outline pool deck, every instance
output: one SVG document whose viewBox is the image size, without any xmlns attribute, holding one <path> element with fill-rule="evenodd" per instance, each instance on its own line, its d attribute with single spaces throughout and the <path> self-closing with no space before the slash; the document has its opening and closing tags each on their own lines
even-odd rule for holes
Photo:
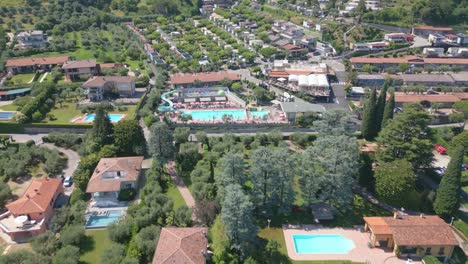
<svg viewBox="0 0 468 264">
<path fill-rule="evenodd" d="M 339 228 L 325 228 L 319 225 L 304 225 L 296 227 L 289 225 L 283 225 L 283 232 L 289 257 L 294 260 L 349 260 L 355 262 L 359 262 L 385 264 L 389 264 L 406 263 L 406 259 L 399 259 L 395 257 L 392 251 L 385 251 L 379 248 L 369 248 L 370 238 L 370 233 L 364 232 L 360 232 L 359 230 L 350 228 L 349 229 Z M 295 251 L 294 241 L 292 237 L 297 234 L 315 235 L 320 234 L 338 234 L 353 241 L 355 243 L 355 247 L 346 254 L 300 254 Z M 422 263 L 417 261 L 413 261 L 413 263 Z"/>
</svg>

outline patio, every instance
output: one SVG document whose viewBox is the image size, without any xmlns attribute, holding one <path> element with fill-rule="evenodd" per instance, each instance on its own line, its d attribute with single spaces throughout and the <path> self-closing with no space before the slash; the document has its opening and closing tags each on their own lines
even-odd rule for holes
<svg viewBox="0 0 468 264">
<path fill-rule="evenodd" d="M 355 262 L 390 264 L 406 263 L 406 259 L 400 259 L 394 256 L 393 252 L 384 250 L 379 248 L 369 248 L 370 238 L 370 233 L 362 232 L 358 229 L 330 228 L 325 228 L 319 225 L 303 225 L 299 226 L 283 225 L 283 232 L 289 257 L 294 260 L 347 260 Z M 353 241 L 356 246 L 346 254 L 302 254 L 296 253 L 293 236 L 299 234 L 311 235 L 324 234 L 338 234 Z M 413 263 L 422 263 L 417 261 L 413 261 Z"/>
</svg>

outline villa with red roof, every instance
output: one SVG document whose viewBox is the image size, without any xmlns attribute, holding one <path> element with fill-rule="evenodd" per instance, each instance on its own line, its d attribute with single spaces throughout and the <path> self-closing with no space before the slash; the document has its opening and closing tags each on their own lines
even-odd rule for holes
<svg viewBox="0 0 468 264">
<path fill-rule="evenodd" d="M 220 71 L 218 72 L 210 72 L 190 74 L 175 74 L 170 77 L 170 82 L 173 86 L 177 88 L 184 87 L 192 87 L 195 82 L 200 82 L 204 86 L 212 86 L 218 84 L 225 79 L 233 81 L 240 81 L 240 76 L 232 72 L 228 71 Z"/>
<path fill-rule="evenodd" d="M 453 233 L 451 226 L 446 223 L 438 216 L 426 215 L 414 216 L 396 214 L 392 217 L 364 217 L 365 225 L 365 231 L 371 232 L 371 247 L 376 247 L 392 249 L 395 255 L 406 257 L 422 257 L 426 255 L 432 255 L 438 258 L 443 262 L 451 257 L 455 247 L 460 244 Z"/>
<path fill-rule="evenodd" d="M 27 73 L 34 72 L 38 70 L 43 70 L 50 71 L 54 67 L 58 65 L 62 65 L 69 60 L 69 56 L 57 56 L 59 57 L 54 57 L 32 58 L 10 59 L 6 61 L 6 66 L 7 72 L 14 74 L 23 73 Z"/>
<path fill-rule="evenodd" d="M 174 263 L 181 264 L 206 264 L 208 241 L 207 236 L 208 232 L 208 228 L 190 228 L 168 227 L 162 227 L 160 235 L 153 259 L 152 264 L 170 264 Z"/>
<path fill-rule="evenodd" d="M 34 179 L 22 197 L 5 205 L 8 211 L 0 216 L 0 229 L 14 241 L 19 242 L 24 242 L 33 236 L 46 232 L 48 224 L 53 215 L 54 204 L 59 196 L 64 193 L 61 178 L 46 178 L 44 179 Z"/>
<path fill-rule="evenodd" d="M 74 61 L 68 61 L 63 64 L 62 69 L 64 72 L 66 80 L 72 81 L 76 80 L 80 80 L 82 78 L 88 78 L 95 75 L 99 72 L 99 68 L 97 67 L 96 60 L 78 60 Z"/>
</svg>

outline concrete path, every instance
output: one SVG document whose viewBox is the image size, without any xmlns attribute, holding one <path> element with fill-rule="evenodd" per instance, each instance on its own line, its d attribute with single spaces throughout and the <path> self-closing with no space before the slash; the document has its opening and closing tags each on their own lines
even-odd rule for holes
<svg viewBox="0 0 468 264">
<path fill-rule="evenodd" d="M 174 161 L 170 161 L 167 165 L 166 163 L 166 168 L 173 181 L 176 185 L 176 186 L 184 200 L 186 204 L 189 208 L 194 209 L 195 207 L 195 201 L 187 186 L 184 183 L 182 179 L 178 173 L 177 172 Z M 192 213 L 192 220 L 196 222 L 196 218 L 194 213 Z"/>
</svg>

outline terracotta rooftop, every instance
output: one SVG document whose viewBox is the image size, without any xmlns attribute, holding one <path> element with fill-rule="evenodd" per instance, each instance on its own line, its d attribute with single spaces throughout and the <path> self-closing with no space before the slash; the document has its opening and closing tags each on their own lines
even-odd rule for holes
<svg viewBox="0 0 468 264">
<path fill-rule="evenodd" d="M 118 83 L 130 83 L 136 80 L 135 79 L 135 78 L 131 76 L 94 76 L 87 80 L 82 86 L 86 88 L 91 87 L 101 87 L 105 85 L 105 84 L 109 82 Z"/>
<path fill-rule="evenodd" d="M 424 216 L 415 216 L 403 215 L 405 216 L 391 217 L 364 217 L 365 222 L 369 225 L 374 232 L 375 227 L 380 233 L 375 234 L 392 234 L 395 241 L 398 246 L 444 246 L 457 245 L 459 244 L 453 233 L 452 228 L 438 216 L 422 215 Z M 389 231 L 392 233 L 384 233 Z M 390 230 L 385 230 L 387 228 Z"/>
<path fill-rule="evenodd" d="M 141 170 L 141 165 L 144 157 L 140 156 L 134 157 L 105 158 L 101 158 L 88 183 L 86 191 L 87 193 L 102 192 L 113 192 L 120 191 L 122 182 L 126 182 L 137 181 Z"/>
<path fill-rule="evenodd" d="M 429 30 L 446 31 L 451 31 L 454 29 L 450 27 L 441 27 L 425 26 L 416 26 L 418 27 L 414 27 L 414 29 L 425 30 Z"/>
<path fill-rule="evenodd" d="M 44 65 L 49 65 L 62 64 L 69 60 L 69 56 L 60 56 L 56 57 L 52 57 L 34 58 L 11 59 L 7 60 L 6 63 L 6 67 L 21 67 L 25 66 Z"/>
<path fill-rule="evenodd" d="M 420 102 L 423 101 L 443 103 L 454 103 L 462 100 L 458 97 L 463 95 L 461 95 L 457 96 L 456 93 L 438 94 L 406 94 L 402 92 L 395 92 L 395 102 L 400 103 Z M 466 94 L 464 93 L 459 93 L 462 94 Z"/>
<path fill-rule="evenodd" d="M 204 254 L 207 248 L 208 242 L 207 236 L 208 228 L 188 228 L 166 227 L 162 227 L 159 239 L 152 262 L 154 264 L 204 264 L 206 261 Z"/>
<path fill-rule="evenodd" d="M 96 60 L 78 60 L 76 61 L 68 61 L 63 64 L 62 69 L 68 69 L 83 68 L 87 68 L 96 67 Z"/>
<path fill-rule="evenodd" d="M 240 77 L 236 74 L 232 72 L 228 71 L 221 71 L 217 72 L 198 73 L 194 74 L 176 74 L 171 76 L 170 83 L 175 84 L 191 84 L 195 82 L 197 80 L 203 82 L 201 83 L 215 82 L 219 82 L 226 78 L 231 80 L 234 81 L 240 80 Z"/>
<path fill-rule="evenodd" d="M 28 188 L 25 192 L 22 197 L 6 205 L 6 207 L 14 216 L 19 215 L 42 212 L 42 213 L 46 211 L 56 191 L 60 188 L 62 184 L 62 180 L 59 178 L 47 178 L 43 179 L 36 179 L 32 181 Z"/>
<path fill-rule="evenodd" d="M 99 65 L 101 69 L 104 68 L 112 68 L 121 67 L 125 67 L 125 65 L 124 64 L 114 63 L 101 63 L 103 64 L 99 64 Z"/>
<path fill-rule="evenodd" d="M 354 57 L 350 59 L 350 63 L 371 64 L 397 64 L 401 63 L 418 64 L 451 64 L 468 65 L 468 58 L 421 58 L 414 56 L 406 56 L 408 57 L 392 58 L 378 58 L 358 57 Z"/>
</svg>

